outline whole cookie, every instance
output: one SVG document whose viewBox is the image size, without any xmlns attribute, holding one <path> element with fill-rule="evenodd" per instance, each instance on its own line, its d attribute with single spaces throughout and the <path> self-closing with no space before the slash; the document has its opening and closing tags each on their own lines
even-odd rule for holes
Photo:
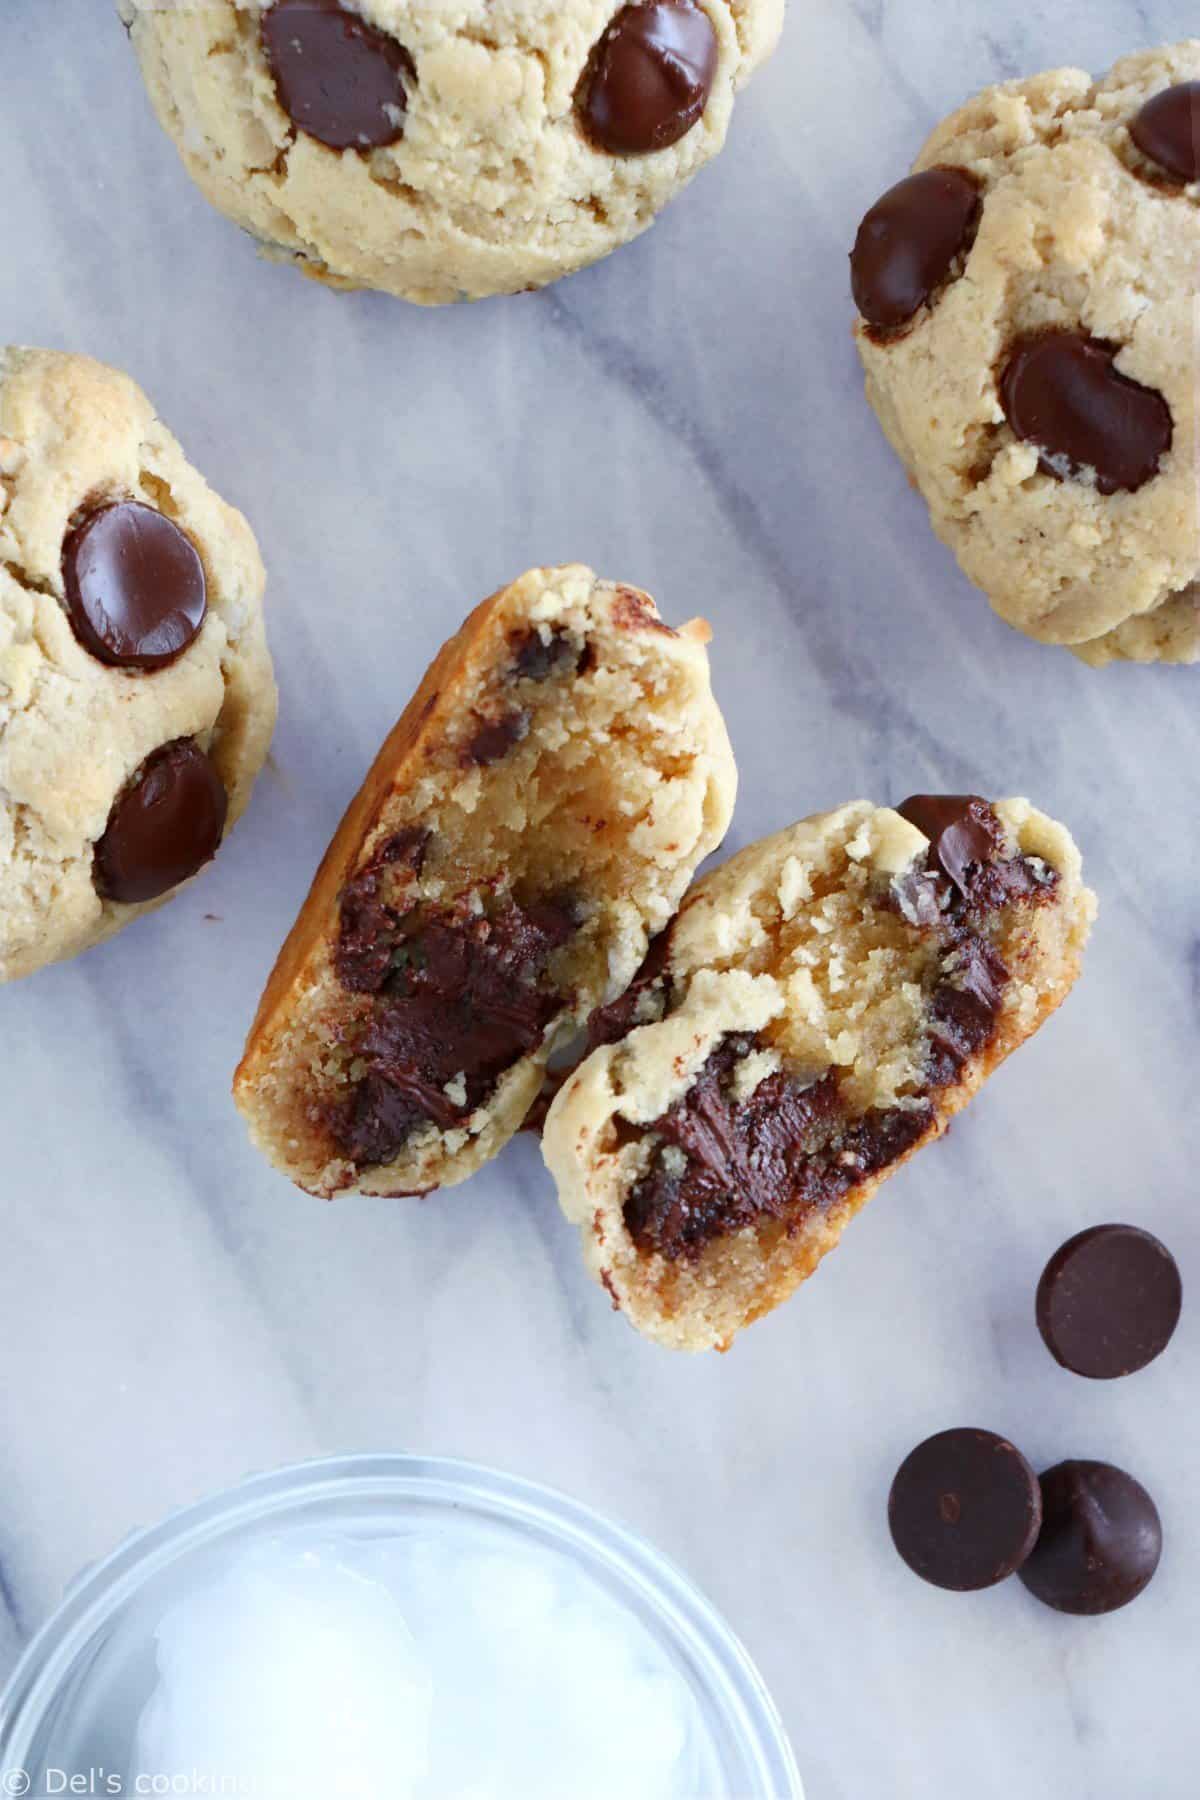
<svg viewBox="0 0 1200 1800">
<path fill-rule="evenodd" d="M 241 515 L 218 498 L 189 463 L 143 393 L 127 376 L 82 356 L 11 347 L 0 351 L 0 980 L 13 979 L 90 947 L 162 899 L 215 855 L 227 826 L 243 809 L 272 734 L 277 699 L 260 609 L 265 576 L 254 538 Z"/>
<path fill-rule="evenodd" d="M 1200 255 L 1200 38 L 1121 60 L 1101 82 L 1068 68 L 986 90 L 933 132 L 911 175 L 890 188 L 862 219 L 850 264 L 868 396 L 888 437 L 929 504 L 932 525 L 1004 619 L 1037 640 L 1069 646 L 1082 660 L 1195 661 L 1200 655 L 1200 510 L 1196 432 L 1194 295 Z"/>
<path fill-rule="evenodd" d="M 435 304 L 542 286 L 603 256 L 641 231 L 724 142 L 736 91 L 775 46 L 784 0 L 451 0 L 419 7 L 402 0 L 220 0 L 164 7 L 159 0 L 118 0 L 160 121 L 205 197 L 274 252 L 333 286 L 374 287 L 420 303 Z"/>
</svg>

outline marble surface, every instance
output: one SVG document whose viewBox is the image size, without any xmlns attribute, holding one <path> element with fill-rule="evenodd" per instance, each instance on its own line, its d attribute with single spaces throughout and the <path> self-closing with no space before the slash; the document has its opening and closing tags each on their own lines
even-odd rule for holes
<svg viewBox="0 0 1200 1800">
<path fill-rule="evenodd" d="M 270 569 L 270 625 L 283 696 L 274 756 L 247 817 L 214 868 L 176 903 L 105 948 L 4 992 L 0 1407 L 0 1655 L 8 1662 L 78 1569 L 132 1529 L 251 1470 L 327 1451 L 405 1447 L 457 1453 L 558 1484 L 640 1528 L 698 1578 L 750 1645 L 785 1714 L 811 1799 L 1189 1800 L 1200 1778 L 1197 1307 L 1162 1362 L 1124 1383 L 1093 1386 L 1057 1369 L 1032 1328 L 1033 1285 L 1049 1250 L 1083 1224 L 1123 1216 L 1161 1232 L 1200 1284 L 1196 776 L 1200 671 L 1090 670 L 1003 627 L 937 544 L 863 402 L 849 331 L 845 254 L 860 212 L 902 169 L 935 119 L 984 82 L 1067 61 L 1093 67 L 1195 25 L 1185 1 L 794 0 L 780 55 L 743 98 L 726 153 L 640 243 L 547 294 L 431 314 L 374 296 L 333 296 L 269 264 L 198 199 L 156 127 L 108 0 L 4 0 L 0 41 L 1 331 L 7 339 L 86 349 L 135 373 L 208 477 L 252 517 Z M 433 650 L 474 600 L 529 564 L 571 557 L 650 588 L 670 619 L 704 613 L 743 779 L 733 845 L 854 794 L 894 799 L 913 789 L 1027 792 L 1074 827 L 1103 907 L 1086 976 L 1066 1009 L 995 1080 L 950 1138 L 888 1185 L 814 1283 L 722 1358 L 678 1359 L 637 1340 L 586 1279 L 530 1140 L 466 1187 L 427 1203 L 313 1202 L 288 1189 L 248 1148 L 227 1085 L 260 984 L 342 807 Z M 969 1421 L 1011 1433 L 1041 1465 L 1078 1453 L 1127 1464 L 1159 1497 L 1168 1544 L 1159 1580 L 1127 1615 L 1077 1622 L 1040 1609 L 1017 1583 L 958 1600 L 916 1582 L 889 1547 L 883 1503 L 896 1462 L 927 1431 Z"/>
</svg>

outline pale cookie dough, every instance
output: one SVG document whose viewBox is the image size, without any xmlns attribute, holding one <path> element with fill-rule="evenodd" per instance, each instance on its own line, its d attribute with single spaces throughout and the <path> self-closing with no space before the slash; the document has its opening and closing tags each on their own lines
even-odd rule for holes
<svg viewBox="0 0 1200 1800">
<path fill-rule="evenodd" d="M 0 981 L 22 976 L 99 942 L 148 909 L 212 854 L 226 825 L 241 813 L 269 746 L 277 696 L 262 621 L 263 569 L 254 538 L 241 515 L 218 498 L 189 463 L 143 393 L 127 376 L 82 356 L 13 347 L 0 351 Z M 146 575 L 166 578 L 139 592 L 135 582 Z"/>
<path fill-rule="evenodd" d="M 543 1152 L 567 1218 L 579 1228 L 587 1267 L 635 1327 L 670 1348 L 727 1348 L 738 1330 L 778 1305 L 810 1274 L 880 1183 L 916 1150 L 939 1136 L 987 1075 L 1059 1005 L 1076 978 L 1095 907 L 1068 831 L 1019 800 L 916 796 L 898 811 L 855 802 L 752 845 L 696 884 L 624 998 L 590 1021 L 592 1049 L 555 1097 L 544 1126 Z"/>
<path fill-rule="evenodd" d="M 1200 655 L 1200 461 L 1197 446 L 1200 231 L 1200 38 L 1125 58 L 1101 82 L 1068 68 L 986 90 L 937 128 L 916 161 L 918 174 L 889 191 L 863 221 L 851 263 L 867 392 L 884 430 L 928 504 L 933 526 L 1005 621 L 1042 642 L 1067 645 L 1085 661 L 1195 661 Z"/>
<path fill-rule="evenodd" d="M 159 119 L 205 197 L 274 253 L 333 286 L 379 288 L 412 301 L 435 304 L 536 288 L 591 263 L 641 232 L 724 142 L 736 92 L 773 49 L 782 22 L 783 0 L 681 0 L 623 8 L 612 0 L 348 0 L 349 38 L 313 13 L 330 10 L 333 0 L 279 0 L 280 11 L 257 0 L 118 0 Z M 334 45 L 349 62 L 314 95 L 310 73 Z M 604 78 L 591 103 L 592 81 L 602 61 Z"/>
<path fill-rule="evenodd" d="M 320 1195 L 420 1193 L 463 1180 L 505 1145 L 537 1100 L 548 1061 L 599 1004 L 622 993 L 641 964 L 649 939 L 667 926 L 700 861 L 721 841 L 731 815 L 737 777 L 724 723 L 711 692 L 704 622 L 669 629 L 645 594 L 571 566 L 532 571 L 479 606 L 435 660 L 350 805 L 267 985 L 233 1088 L 256 1145 L 299 1186 Z"/>
</svg>

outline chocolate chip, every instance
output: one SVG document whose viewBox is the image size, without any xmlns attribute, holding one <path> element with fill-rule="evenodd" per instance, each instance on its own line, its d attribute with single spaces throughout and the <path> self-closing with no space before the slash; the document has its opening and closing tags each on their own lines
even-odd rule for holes
<svg viewBox="0 0 1200 1800">
<path fill-rule="evenodd" d="M 478 766 L 487 766 L 501 759 L 528 734 L 530 719 L 529 712 L 515 710 L 496 719 L 482 721 L 467 747 L 466 760 Z"/>
<path fill-rule="evenodd" d="M 398 142 L 404 135 L 408 95 L 406 83 L 415 81 L 415 66 L 407 50 L 397 40 L 333 0 L 276 0 L 262 18 L 262 40 L 281 104 L 298 129 L 335 150 L 372 148 Z"/>
<path fill-rule="evenodd" d="M 907 323 L 950 279 L 974 242 L 982 209 L 980 188 L 972 176 L 956 168 L 936 167 L 905 178 L 882 196 L 862 219 L 851 256 L 852 293 L 861 317 L 879 330 L 893 330 Z"/>
<path fill-rule="evenodd" d="M 892 1538 L 902 1558 L 914 1572 L 932 1584 L 955 1591 L 970 1591 L 994 1585 L 1022 1566 L 1037 1540 L 1042 1511 L 1038 1478 L 1029 1463 L 1011 1443 L 991 1431 L 959 1427 L 928 1438 L 908 1455 L 897 1473 L 889 1494 L 888 1513 Z"/>
<path fill-rule="evenodd" d="M 1167 88 L 1148 100 L 1129 124 L 1130 136 L 1141 153 L 1172 177 L 1184 184 L 1200 181 L 1200 81 L 1191 81 Z"/>
<path fill-rule="evenodd" d="M 541 682 L 558 673 L 571 669 L 577 671 L 585 653 L 576 647 L 567 632 L 554 628 L 545 640 L 536 627 L 511 639 L 513 678 Z"/>
<path fill-rule="evenodd" d="M 929 839 L 931 860 L 965 897 L 969 893 L 971 868 L 995 860 L 1004 845 L 1002 829 L 988 801 L 976 795 L 934 795 L 918 794 L 901 801 L 895 810 Z"/>
<path fill-rule="evenodd" d="M 1138 490 L 1156 475 L 1173 439 L 1172 412 L 1161 394 L 1130 379 L 1115 368 L 1116 348 L 1080 332 L 1061 330 L 1032 335 L 1019 342 L 1011 354 L 999 383 L 1005 416 L 1017 437 L 1038 446 L 1041 470 L 1061 480 L 1093 472 L 1098 491 L 1103 495 Z"/>
<path fill-rule="evenodd" d="M 1043 1523 L 1036 1545 L 1020 1572 L 1023 1583 L 1043 1603 L 1062 1612 L 1079 1615 L 1102 1615 L 1127 1605 L 1145 1589 L 1157 1569 L 1162 1549 L 1162 1526 L 1154 1502 L 1139 1482 L 1122 1470 L 1102 1462 L 1079 1460 L 1059 1463 L 1041 1476 Z"/>
<path fill-rule="evenodd" d="M 1075 1373 L 1097 1379 L 1112 1379 L 1143 1369 L 1167 1347 L 1180 1317 L 1183 1288 L 1178 1268 L 1168 1249 L 1153 1235 L 1135 1227 L 1115 1223 L 1095 1226 L 1072 1237 L 1050 1259 L 1038 1284 L 1036 1304 L 1037 1323 L 1045 1343 L 1058 1362 Z"/>
<path fill-rule="evenodd" d="M 154 671 L 172 662 L 191 645 L 203 624 L 207 608 L 203 563 L 191 541 L 172 521 L 148 505 L 124 501 L 93 510 L 69 534 L 63 544 L 63 574 L 68 613 L 77 638 L 95 658 L 112 666 Z"/>
<path fill-rule="evenodd" d="M 210 759 L 192 739 L 181 739 L 163 746 L 148 757 L 114 803 L 104 833 L 95 846 L 94 880 L 101 896 L 122 903 L 141 903 L 157 898 L 190 877 L 215 855 L 224 831 L 228 806 L 227 794 Z"/>
<path fill-rule="evenodd" d="M 710 96 L 718 61 L 716 36 L 709 14 L 691 0 L 637 0 L 621 9 L 595 47 L 576 94 L 576 108 L 585 134 L 596 147 L 614 154 L 638 154 L 664 150 L 681 139 L 699 121 Z"/>
</svg>

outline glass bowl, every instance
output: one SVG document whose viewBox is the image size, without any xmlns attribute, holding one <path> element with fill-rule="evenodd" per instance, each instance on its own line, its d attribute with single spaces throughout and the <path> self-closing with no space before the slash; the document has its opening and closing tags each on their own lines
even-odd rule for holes
<svg viewBox="0 0 1200 1800">
<path fill-rule="evenodd" d="M 430 1529 L 460 1533 L 474 1546 L 504 1549 L 504 1545 L 568 1559 L 639 1621 L 690 1688 L 708 1730 L 713 1786 L 696 1800 L 803 1800 L 802 1788 L 780 1718 L 748 1654 L 711 1605 L 678 1569 L 637 1536 L 555 1491 L 458 1460 L 397 1454 L 356 1456 L 306 1463 L 258 1477 L 176 1514 L 155 1528 L 138 1534 L 81 1578 L 23 1655 L 0 1701 L 0 1795 L 137 1792 L 131 1781 L 137 1721 L 156 1680 L 154 1633 L 165 1610 L 203 1576 L 205 1562 L 253 1541 L 298 1529 L 371 1538 Z M 189 1791 L 148 1786 L 145 1793 Z M 61 1785 L 72 1776 L 92 1785 Z"/>
</svg>

